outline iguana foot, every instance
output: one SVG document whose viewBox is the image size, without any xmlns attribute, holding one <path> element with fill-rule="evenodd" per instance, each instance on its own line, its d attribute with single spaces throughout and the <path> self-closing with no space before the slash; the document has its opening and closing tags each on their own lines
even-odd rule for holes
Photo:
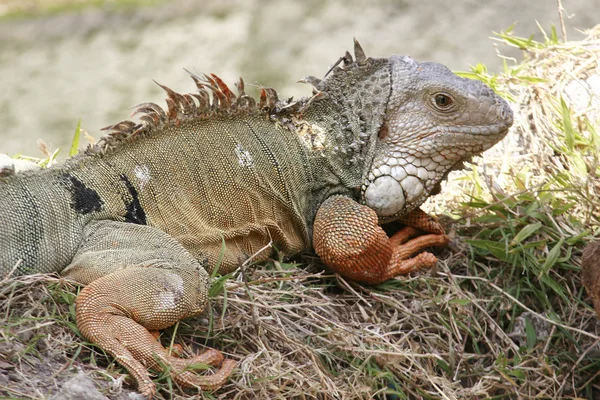
<svg viewBox="0 0 600 400">
<path fill-rule="evenodd" d="M 200 389 L 210 391 L 215 390 L 223 386 L 238 363 L 234 360 L 228 359 L 224 360 L 222 353 L 214 349 L 209 349 L 197 356 L 191 358 L 185 359 L 180 358 L 170 359 L 171 375 L 174 380 L 181 385 L 187 387 L 199 387 Z M 201 376 L 192 371 L 203 366 L 209 366 L 220 367 L 214 374 Z"/>
<path fill-rule="evenodd" d="M 381 283 L 398 275 L 405 274 L 424 268 L 433 267 L 438 260 L 433 254 L 421 251 L 432 246 L 446 246 L 449 240 L 447 236 L 442 233 L 429 234 L 410 239 L 420 232 L 413 227 L 408 226 L 389 238 L 379 225 L 376 213 L 368 207 L 361 205 L 349 198 L 341 196 L 333 196 L 325 201 L 318 211 L 315 219 L 313 235 L 313 243 L 316 252 L 330 269 L 352 280 L 370 284 Z M 424 222 L 435 231 L 443 231 L 437 222 L 430 217 L 424 218 L 420 209 L 413 220 Z M 423 252 L 412 258 L 410 256 Z"/>
<path fill-rule="evenodd" d="M 418 236 L 421 232 L 411 226 L 407 226 L 389 238 L 389 242 L 393 250 L 392 256 L 389 263 L 390 267 L 388 272 L 389 278 L 399 275 L 407 274 L 425 268 L 430 268 L 436 265 L 437 259 L 434 255 L 423 250 L 430 247 L 443 247 L 447 245 L 449 241 L 448 237 L 444 234 L 429 234 Z M 416 253 L 416 257 L 409 258 Z"/>
<path fill-rule="evenodd" d="M 161 307 L 170 306 L 171 302 L 178 301 L 172 294 L 178 294 L 183 297 L 183 293 L 170 292 L 168 279 L 173 279 L 172 273 L 151 267 L 125 269 L 100 278 L 83 288 L 76 300 L 76 319 L 78 327 L 84 337 L 95 343 L 114 357 L 120 364 L 124 366 L 137 382 L 139 392 L 150 399 L 155 393 L 155 385 L 150 378 L 147 370 L 169 371 L 172 379 L 183 386 L 189 387 L 194 386 L 204 390 L 215 390 L 224 384 L 237 363 L 232 360 L 225 360 L 222 354 L 214 349 L 210 349 L 199 355 L 189 358 L 180 358 L 180 346 L 174 346 L 174 356 L 156 340 L 156 330 L 172 324 L 171 320 L 178 320 L 176 306 L 171 315 L 166 315 L 161 312 Z M 203 365 L 221 367 L 213 374 L 205 377 L 193 372 Z M 148 296 L 155 293 L 154 301 Z M 152 326 L 150 330 L 141 324 Z"/>
</svg>

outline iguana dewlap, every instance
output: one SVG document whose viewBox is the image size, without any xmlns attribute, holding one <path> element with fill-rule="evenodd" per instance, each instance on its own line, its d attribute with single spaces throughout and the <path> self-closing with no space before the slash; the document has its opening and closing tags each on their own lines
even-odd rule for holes
<svg viewBox="0 0 600 400">
<path fill-rule="evenodd" d="M 422 250 L 432 245 L 444 245 L 447 241 L 440 226 L 418 208 L 428 196 L 436 193 L 449 171 L 498 142 L 512 125 L 512 112 L 507 103 L 482 83 L 458 77 L 438 63 L 418 63 L 409 57 L 367 58 L 355 42 L 355 60 L 347 52 L 322 80 L 310 76 L 303 80 L 314 85 L 313 96 L 296 101 L 279 101 L 274 89 L 261 89 L 259 102 L 245 94 L 242 80 L 235 95 L 216 75 L 193 77 L 199 93 L 182 95 L 167 89 L 167 111 L 152 103 L 139 105 L 136 112 L 142 122 L 125 121 L 109 127 L 110 134 L 81 154 L 48 169 L 15 173 L 10 167 L 0 172 L 0 273 L 25 274 L 55 271 L 86 285 L 76 300 L 76 318 L 81 334 L 107 351 L 135 377 L 141 393 L 151 397 L 156 389 L 146 370 L 168 367 L 174 380 L 183 385 L 212 389 L 222 386 L 236 364 L 213 349 L 191 359 L 170 356 L 152 334 L 202 310 L 207 302 L 209 273 L 215 267 L 224 241 L 225 249 L 219 272 L 228 274 L 251 256 L 258 261 L 270 257 L 269 243 L 289 256 L 313 248 L 331 270 L 356 281 L 374 284 L 414 270 L 435 265 L 436 257 Z M 188 365 L 200 363 L 221 367 L 212 375 L 202 376 L 186 370 Z M 400 220 L 408 227 L 388 239 L 380 223 Z"/>
</svg>

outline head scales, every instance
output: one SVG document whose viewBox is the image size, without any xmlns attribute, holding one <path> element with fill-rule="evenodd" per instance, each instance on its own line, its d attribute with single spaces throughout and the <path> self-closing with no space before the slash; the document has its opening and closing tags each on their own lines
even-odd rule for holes
<svg viewBox="0 0 600 400">
<path fill-rule="evenodd" d="M 366 171 L 361 190 L 361 199 L 363 203 L 374 209 L 383 222 L 401 217 L 418 207 L 431 195 L 439 191 L 439 185 L 451 170 L 463 168 L 463 162 L 491 147 L 506 135 L 513 121 L 512 111 L 506 101 L 498 96 L 486 85 L 478 81 L 459 77 L 441 64 L 425 62 L 420 63 L 407 56 L 393 56 L 389 58 L 392 72 L 392 90 L 386 108 L 385 120 L 379 135 L 374 159 Z"/>
</svg>

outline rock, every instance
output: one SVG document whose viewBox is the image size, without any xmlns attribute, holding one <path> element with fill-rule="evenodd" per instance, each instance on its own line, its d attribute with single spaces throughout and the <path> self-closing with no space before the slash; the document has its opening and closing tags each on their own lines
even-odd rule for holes
<svg viewBox="0 0 600 400">
<path fill-rule="evenodd" d="M 515 321 L 513 331 L 508 336 L 517 342 L 521 346 L 527 345 L 526 321 L 529 320 L 534 331 L 538 341 L 547 339 L 550 334 L 552 326 L 550 323 L 533 313 L 527 311 L 522 313 Z"/>
<path fill-rule="evenodd" d="M 9 378 L 7 374 L 3 371 L 0 371 L 0 386 L 7 386 L 9 382 Z"/>
<path fill-rule="evenodd" d="M 95 385 L 92 379 L 87 376 L 83 371 L 79 371 L 77 375 L 65 382 L 58 393 L 49 398 L 52 400 L 105 400 L 108 398 L 100 392 Z"/>
<path fill-rule="evenodd" d="M 142 394 L 134 392 L 129 392 L 128 395 L 128 399 L 131 400 L 145 400 L 145 398 Z"/>
</svg>

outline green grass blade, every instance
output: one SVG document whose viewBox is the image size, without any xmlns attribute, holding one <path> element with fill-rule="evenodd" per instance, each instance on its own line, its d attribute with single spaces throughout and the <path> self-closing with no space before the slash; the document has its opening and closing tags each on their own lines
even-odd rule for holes
<svg viewBox="0 0 600 400">
<path fill-rule="evenodd" d="M 565 136 L 565 141 L 568 150 L 572 152 L 575 146 L 575 139 L 576 135 L 572 123 L 570 110 L 563 98 L 561 97 L 560 101 L 563 129 Z"/>
<path fill-rule="evenodd" d="M 539 222 L 527 225 L 517 233 L 511 242 L 511 246 L 513 246 L 522 242 L 536 232 L 542 227 L 542 223 L 540 222 Z"/>
<path fill-rule="evenodd" d="M 77 154 L 79 150 L 79 146 L 81 134 L 81 118 L 78 122 L 73 138 L 69 152 L 69 156 L 71 157 Z"/>
</svg>

